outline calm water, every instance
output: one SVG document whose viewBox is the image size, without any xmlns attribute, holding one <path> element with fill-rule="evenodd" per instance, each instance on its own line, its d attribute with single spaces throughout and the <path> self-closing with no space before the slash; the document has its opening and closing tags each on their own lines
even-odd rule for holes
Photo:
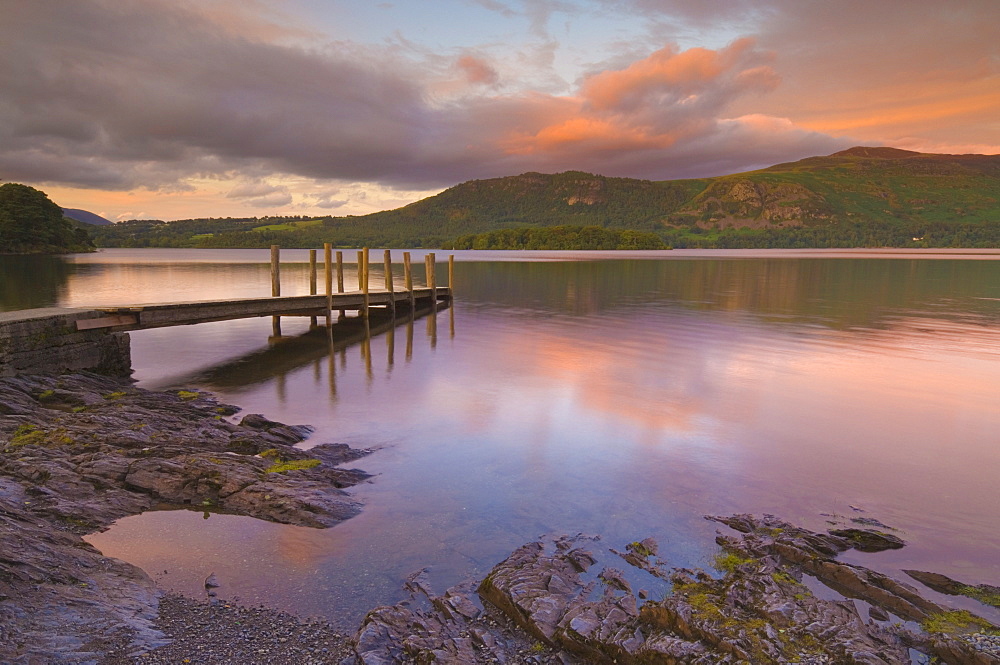
<svg viewBox="0 0 1000 665">
<path fill-rule="evenodd" d="M 355 464 L 376 476 L 352 492 L 367 505 L 360 516 L 328 531 L 289 527 L 239 517 L 188 512 L 156 512 L 129 518 L 90 540 L 106 553 L 139 564 L 166 587 L 197 595 L 210 571 L 222 580 L 222 595 L 355 623 L 366 608 L 400 599 L 402 577 L 427 565 L 437 590 L 486 571 L 522 542 L 550 532 L 600 533 L 609 547 L 652 535 L 661 541 L 663 558 L 676 565 L 705 565 L 715 549 L 708 513 L 769 512 L 814 528 L 862 514 L 895 526 L 910 544 L 901 551 L 852 558 L 895 575 L 902 568 L 932 569 L 970 583 L 1000 583 L 1000 252 L 663 252 L 659 254 L 456 252 L 456 307 L 371 339 L 369 354 L 359 345 L 331 357 L 307 339 L 287 341 L 269 351 L 270 320 L 248 320 L 132 333 L 135 376 L 145 388 L 198 387 L 216 392 L 223 400 L 283 422 L 313 424 L 317 431 L 306 445 L 333 440 L 378 450 Z M 266 251 L 111 250 L 63 259 L 0 259 L 0 308 L 98 305 L 268 295 L 269 279 Z M 307 293 L 306 252 L 286 251 L 282 293 Z M 305 321 L 285 321 L 286 337 L 306 332 Z"/>
</svg>

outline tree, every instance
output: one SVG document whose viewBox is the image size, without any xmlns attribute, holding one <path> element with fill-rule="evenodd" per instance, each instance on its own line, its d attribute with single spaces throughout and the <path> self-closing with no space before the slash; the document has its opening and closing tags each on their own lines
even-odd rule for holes
<svg viewBox="0 0 1000 665">
<path fill-rule="evenodd" d="M 85 231 L 63 216 L 61 208 L 50 200 L 44 192 L 23 184 L 7 183 L 0 186 L 0 253 L 55 253 L 73 251 L 89 251 L 93 249 L 93 243 Z"/>
</svg>

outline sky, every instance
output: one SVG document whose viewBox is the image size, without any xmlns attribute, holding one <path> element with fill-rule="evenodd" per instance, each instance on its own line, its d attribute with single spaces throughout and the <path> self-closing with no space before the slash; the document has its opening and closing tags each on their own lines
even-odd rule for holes
<svg viewBox="0 0 1000 665">
<path fill-rule="evenodd" d="M 20 182 L 42 189 L 60 206 L 90 210 L 115 221 L 134 218 L 255 217 L 282 215 L 358 215 L 403 206 L 466 180 L 570 170 L 655 180 L 724 175 L 862 145 L 883 145 L 925 152 L 1000 154 L 1000 0 L 387 0 L 0 0 L 0 182 Z"/>
</svg>

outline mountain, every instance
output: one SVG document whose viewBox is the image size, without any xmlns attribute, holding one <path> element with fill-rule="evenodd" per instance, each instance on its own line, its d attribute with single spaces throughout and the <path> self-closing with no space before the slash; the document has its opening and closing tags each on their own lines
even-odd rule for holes
<svg viewBox="0 0 1000 665">
<path fill-rule="evenodd" d="M 111 225 L 111 221 L 97 214 L 84 210 L 78 209 L 62 208 L 63 215 L 82 223 L 98 226 Z"/>
<path fill-rule="evenodd" d="M 457 237 L 525 227 L 584 226 L 651 232 L 674 247 L 846 247 L 869 246 L 1000 246 L 1000 155 L 951 155 L 920 153 L 884 147 L 857 147 L 830 155 L 814 157 L 750 172 L 703 179 L 655 181 L 608 177 L 573 171 L 555 174 L 527 173 L 516 176 L 469 181 L 402 208 L 356 217 L 326 218 L 275 225 L 273 220 L 220 220 L 215 234 L 205 220 L 165 223 L 153 230 L 161 243 L 183 246 L 265 246 L 271 243 L 314 248 L 327 241 L 342 246 L 448 246 Z M 114 232 L 131 233 L 131 242 L 141 243 L 148 232 L 118 224 Z"/>
</svg>

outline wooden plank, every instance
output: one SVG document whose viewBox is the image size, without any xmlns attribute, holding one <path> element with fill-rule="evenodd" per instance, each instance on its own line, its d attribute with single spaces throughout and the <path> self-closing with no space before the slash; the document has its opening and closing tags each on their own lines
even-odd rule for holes
<svg viewBox="0 0 1000 665">
<path fill-rule="evenodd" d="M 416 288 L 406 292 L 370 291 L 366 294 L 362 291 L 325 295 L 270 297 L 233 300 L 182 302 L 92 309 L 104 315 L 93 319 L 80 319 L 77 324 L 79 330 L 112 327 L 131 330 L 193 324 L 197 323 L 268 316 L 322 316 L 329 308 L 338 309 L 364 310 L 365 306 L 391 306 L 395 303 L 408 302 L 410 298 L 423 299 L 448 298 L 451 290 L 445 286 L 434 288 Z"/>
<path fill-rule="evenodd" d="M 138 314 L 116 314 L 114 315 L 89 319 L 81 319 L 76 321 L 76 326 L 78 331 L 121 326 L 129 326 L 138 324 Z"/>
</svg>

